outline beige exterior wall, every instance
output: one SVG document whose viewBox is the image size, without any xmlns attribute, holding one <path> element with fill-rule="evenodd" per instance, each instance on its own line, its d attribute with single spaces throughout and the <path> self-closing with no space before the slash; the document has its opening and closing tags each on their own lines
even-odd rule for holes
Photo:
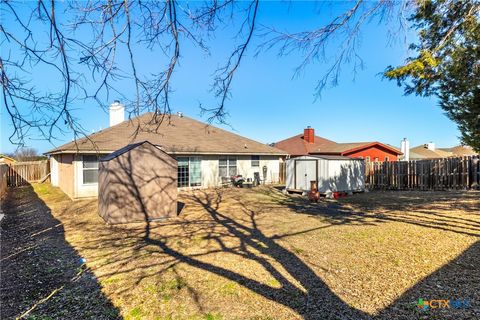
<svg viewBox="0 0 480 320">
<path fill-rule="evenodd" d="M 218 165 L 219 161 L 217 156 L 201 156 L 202 162 L 201 161 L 202 181 L 202 187 L 212 187 L 217 186 L 221 184 L 221 180 L 219 176 L 218 169 Z"/>
<path fill-rule="evenodd" d="M 237 173 L 241 175 L 245 178 L 251 178 L 253 181 L 254 172 L 260 172 L 260 178 L 263 179 L 263 166 L 267 166 L 267 172 L 266 183 L 278 183 L 279 179 L 279 174 L 280 156 L 260 156 L 259 167 L 251 167 L 251 155 L 245 156 L 244 155 L 238 156 L 233 155 L 229 157 L 235 157 L 237 160 Z M 214 155 L 210 156 L 201 156 L 202 162 L 202 187 L 213 187 L 221 185 L 221 178 L 219 175 L 219 159 L 223 156 Z"/>
<path fill-rule="evenodd" d="M 74 159 L 75 183 L 74 185 L 75 189 L 75 198 L 89 198 L 98 196 L 98 183 L 84 183 L 83 178 L 83 155 L 76 155 Z M 104 155 L 100 155 L 100 159 Z"/>
<path fill-rule="evenodd" d="M 58 175 L 58 185 L 62 190 L 64 192 L 71 198 L 75 198 L 74 191 L 74 183 L 75 179 L 73 162 L 74 155 L 70 154 L 61 154 L 57 155 L 52 156 L 56 159 L 57 163 Z"/>
<path fill-rule="evenodd" d="M 83 184 L 83 163 L 82 155 L 54 155 L 52 158 L 52 184 L 54 184 L 53 171 L 57 171 L 58 186 L 72 198 L 86 198 L 98 196 L 98 184 Z M 279 172 L 280 156 L 260 156 L 259 167 L 251 167 L 251 155 L 230 155 L 237 159 L 237 173 L 241 175 L 245 178 L 249 178 L 253 180 L 254 172 L 259 172 L 261 180 L 263 177 L 263 166 L 267 166 L 267 175 L 266 183 L 277 183 L 279 180 Z M 224 156 L 216 155 L 191 155 L 189 156 L 201 158 L 202 188 L 216 187 L 221 185 L 221 178 L 219 175 L 219 159 Z M 187 157 L 188 155 L 180 155 Z M 57 164 L 53 164 L 56 160 Z M 57 165 L 57 170 L 54 169 Z"/>
</svg>

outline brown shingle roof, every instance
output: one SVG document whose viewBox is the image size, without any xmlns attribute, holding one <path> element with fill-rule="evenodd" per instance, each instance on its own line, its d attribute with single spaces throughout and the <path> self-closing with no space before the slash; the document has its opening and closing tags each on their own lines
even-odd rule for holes
<svg viewBox="0 0 480 320">
<path fill-rule="evenodd" d="M 450 157 L 454 155 L 450 152 L 445 151 L 437 148 L 438 149 L 432 150 L 428 149 L 423 145 L 421 145 L 410 149 L 410 158 L 413 159 L 432 159 Z"/>
<path fill-rule="evenodd" d="M 459 145 L 451 148 L 440 148 L 440 150 L 441 150 L 452 153 L 455 156 L 469 156 L 478 155 L 471 147 Z"/>
<path fill-rule="evenodd" d="M 286 155 L 283 151 L 227 131 L 201 122 L 185 116 L 170 115 L 170 118 L 165 117 L 160 125 L 152 123 L 153 113 L 147 113 L 138 117 L 100 131 L 89 136 L 63 145 L 48 152 L 45 154 L 62 153 L 91 152 L 112 152 L 124 147 L 129 144 L 146 141 L 159 146 L 167 153 L 190 154 L 251 154 Z"/>
</svg>

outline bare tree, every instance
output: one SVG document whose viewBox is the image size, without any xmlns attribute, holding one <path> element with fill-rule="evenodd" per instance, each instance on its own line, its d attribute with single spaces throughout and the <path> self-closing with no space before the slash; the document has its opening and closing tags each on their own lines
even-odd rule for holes
<svg viewBox="0 0 480 320">
<path fill-rule="evenodd" d="M 45 157 L 39 154 L 37 150 L 33 148 L 27 147 L 19 147 L 12 155 L 12 157 L 16 159 L 18 161 L 32 161 L 42 159 L 46 158 Z"/>
<path fill-rule="evenodd" d="M 300 49 L 304 57 L 297 73 L 314 61 L 331 61 L 331 68 L 322 76 L 317 86 L 317 93 L 329 83 L 336 85 L 342 66 L 353 61 L 355 71 L 363 63 L 356 52 L 358 35 L 363 24 L 376 17 L 387 20 L 400 15 L 410 1 L 400 2 L 383 0 L 377 2 L 353 1 L 350 9 L 315 29 L 297 33 L 280 32 L 276 27 L 262 25 L 257 20 L 261 5 L 258 0 L 242 2 L 212 0 L 205 3 L 180 3 L 174 0 L 161 1 L 117 0 L 96 0 L 63 2 L 39 0 L 35 2 L 16 2 L 1 0 L 2 23 L 0 28 L 2 51 L 0 66 L 3 103 L 14 127 L 9 140 L 22 146 L 27 136 L 33 135 L 50 141 L 67 132 L 73 132 L 75 139 L 85 135 L 85 130 L 76 118 L 72 104 L 80 102 L 105 109 L 112 96 L 122 99 L 132 117 L 148 111 L 153 112 L 152 121 L 158 124 L 171 113 L 172 76 L 178 66 L 184 44 L 190 42 L 208 54 L 210 49 L 207 43 L 219 26 L 232 25 L 238 26 L 233 48 L 224 65 L 217 69 L 212 80 L 212 90 L 218 104 L 210 106 L 201 105 L 201 110 L 207 113 L 210 121 L 225 121 L 227 102 L 231 95 L 230 87 L 243 59 L 255 36 L 264 44 L 258 46 L 257 54 L 265 49 L 278 47 L 280 56 Z M 139 65 L 138 54 L 146 50 L 158 54 L 160 58 L 146 70 Z M 38 86 L 38 79 L 46 72 L 55 74 L 61 87 Z M 340 44 L 332 61 L 324 52 L 335 40 Z M 129 97 L 119 88 L 120 84 L 135 87 L 135 94 Z"/>
</svg>

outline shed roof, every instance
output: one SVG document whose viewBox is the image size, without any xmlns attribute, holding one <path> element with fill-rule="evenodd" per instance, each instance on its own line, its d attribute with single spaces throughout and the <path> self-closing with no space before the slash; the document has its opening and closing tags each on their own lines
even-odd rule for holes
<svg viewBox="0 0 480 320">
<path fill-rule="evenodd" d="M 0 158 L 2 158 L 12 162 L 16 162 L 17 161 L 13 158 L 3 154 L 0 154 Z"/>
<path fill-rule="evenodd" d="M 133 143 L 135 144 L 130 144 L 122 148 L 111 153 L 106 156 L 101 158 L 100 161 L 109 161 L 133 149 L 137 147 L 146 143 L 158 149 L 160 153 L 161 152 L 165 152 L 158 147 L 154 145 L 148 141 L 142 141 L 144 142 Z"/>
<path fill-rule="evenodd" d="M 100 131 L 81 139 L 63 145 L 47 152 L 46 154 L 67 153 L 109 153 L 122 148 L 126 145 L 147 141 L 162 148 L 168 154 L 249 154 L 272 155 L 286 155 L 286 152 L 213 126 L 201 122 L 185 116 L 172 115 L 156 116 L 152 113 L 148 113 Z M 162 122 L 156 121 L 161 118 Z"/>
</svg>

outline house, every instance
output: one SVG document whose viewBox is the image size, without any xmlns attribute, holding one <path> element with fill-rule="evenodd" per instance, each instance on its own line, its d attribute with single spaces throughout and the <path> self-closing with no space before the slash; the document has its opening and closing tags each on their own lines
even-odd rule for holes
<svg viewBox="0 0 480 320">
<path fill-rule="evenodd" d="M 450 157 L 458 157 L 471 156 L 478 155 L 478 153 L 474 152 L 472 148 L 467 146 L 461 146 L 461 145 L 449 148 L 437 148 L 433 142 L 428 142 L 430 143 L 423 144 L 410 149 L 410 160 L 433 159 L 445 158 Z"/>
<path fill-rule="evenodd" d="M 314 129 L 308 126 L 303 133 L 275 143 L 274 147 L 284 151 L 294 157 L 309 155 L 323 155 L 346 156 L 352 158 L 359 158 L 367 161 L 396 161 L 398 156 L 402 154 L 400 150 L 392 146 L 378 142 L 366 142 L 338 143 L 315 135 Z"/>
<path fill-rule="evenodd" d="M 8 165 L 16 162 L 16 160 L 10 157 L 3 154 L 0 154 L 0 164 L 6 164 Z"/>
<path fill-rule="evenodd" d="M 454 147 L 448 148 L 439 148 L 439 149 L 444 151 L 449 152 L 454 156 L 459 157 L 472 156 L 476 156 L 480 154 L 476 152 L 475 152 L 472 147 L 468 146 L 459 145 Z"/>
<path fill-rule="evenodd" d="M 53 185 L 58 186 L 71 198 L 94 197 L 98 196 L 98 175 L 99 159 L 130 144 L 144 141 L 148 141 L 176 159 L 178 163 L 178 187 L 183 188 L 220 186 L 225 178 L 239 174 L 247 178 L 253 178 L 255 172 L 259 172 L 261 179 L 268 183 L 276 183 L 279 179 L 279 168 L 281 159 L 287 154 L 283 151 L 275 148 L 187 117 L 180 113 L 176 115 L 165 116 L 160 123 L 153 121 L 154 113 L 147 113 L 127 121 L 123 121 L 124 109 L 122 105 L 116 102 L 110 106 L 110 127 L 90 135 L 82 139 L 65 144 L 46 153 L 50 156 L 51 166 L 51 180 Z"/>
</svg>

